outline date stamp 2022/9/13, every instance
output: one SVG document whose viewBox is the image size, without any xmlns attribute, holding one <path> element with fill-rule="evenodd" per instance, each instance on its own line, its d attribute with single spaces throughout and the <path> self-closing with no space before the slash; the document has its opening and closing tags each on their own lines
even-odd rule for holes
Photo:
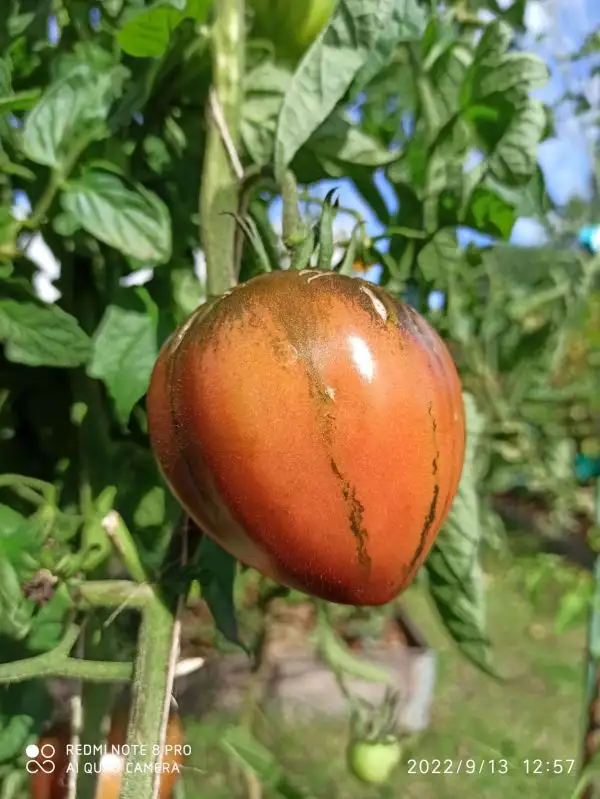
<svg viewBox="0 0 600 799">
<path fill-rule="evenodd" d="M 429 759 L 421 758 L 411 758 L 406 763 L 408 774 L 413 775 L 511 775 L 522 774 L 534 776 L 549 775 L 567 775 L 575 773 L 576 762 L 574 758 L 543 759 L 535 758 L 527 758 L 516 761 L 500 758 L 433 758 Z"/>
</svg>

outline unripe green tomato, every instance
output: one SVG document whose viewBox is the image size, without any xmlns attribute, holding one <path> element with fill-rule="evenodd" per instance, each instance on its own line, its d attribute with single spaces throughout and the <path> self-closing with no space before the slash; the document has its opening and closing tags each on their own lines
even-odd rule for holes
<svg viewBox="0 0 600 799">
<path fill-rule="evenodd" d="M 250 6 L 254 14 L 254 24 L 251 34 L 253 38 L 266 39 L 272 43 L 279 58 L 295 61 L 299 60 L 312 44 L 329 20 L 337 4 L 337 0 L 250 0 Z"/>
<path fill-rule="evenodd" d="M 398 739 L 392 736 L 386 741 L 350 741 L 347 752 L 348 765 L 351 772 L 355 777 L 364 783 L 375 785 L 381 785 L 387 782 L 402 758 L 402 746 Z"/>
</svg>

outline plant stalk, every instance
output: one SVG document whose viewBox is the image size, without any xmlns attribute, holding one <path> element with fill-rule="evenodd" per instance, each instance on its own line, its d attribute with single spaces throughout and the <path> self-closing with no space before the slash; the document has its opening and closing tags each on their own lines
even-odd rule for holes
<svg viewBox="0 0 600 799">
<path fill-rule="evenodd" d="M 237 214 L 239 206 L 240 184 L 238 149 L 244 69 L 245 0 L 221 0 L 215 6 L 215 19 L 212 32 L 213 62 L 213 84 L 207 117 L 208 128 L 200 195 L 200 222 L 202 247 L 206 258 L 207 274 L 207 298 L 220 296 L 235 285 L 235 259 L 236 221 L 232 214 Z"/>
</svg>

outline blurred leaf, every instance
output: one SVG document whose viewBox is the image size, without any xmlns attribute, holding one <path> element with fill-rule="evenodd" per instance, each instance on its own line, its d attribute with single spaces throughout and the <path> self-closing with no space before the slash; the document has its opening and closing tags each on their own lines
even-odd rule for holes
<svg viewBox="0 0 600 799">
<path fill-rule="evenodd" d="M 305 146 L 314 152 L 318 158 L 333 160 L 342 164 L 349 164 L 357 166 L 374 167 L 386 165 L 397 159 L 398 154 L 387 150 L 375 139 L 362 131 L 354 125 L 340 112 L 334 112 L 315 132 Z"/>
<path fill-rule="evenodd" d="M 120 92 L 126 73 L 121 65 L 99 72 L 90 63 L 79 63 L 75 68 L 49 85 L 37 104 L 26 117 L 23 129 L 22 145 L 25 155 L 33 161 L 56 169 L 65 167 L 83 143 L 102 138 L 109 134 L 106 122 L 111 105 Z"/>
<path fill-rule="evenodd" d="M 82 228 L 103 242 L 127 255 L 149 264 L 160 264 L 169 260 L 172 246 L 170 214 L 164 203 L 154 194 L 138 184 L 129 188 L 122 179 L 113 173 L 96 171 L 87 171 L 79 179 L 70 181 L 65 186 L 61 199 L 64 210 L 78 221 Z"/>
<path fill-rule="evenodd" d="M 137 57 L 160 57 L 166 52 L 172 33 L 182 20 L 190 18 L 198 22 L 204 22 L 211 4 L 212 0 L 176 0 L 158 0 L 128 18 L 121 30 L 117 34 L 117 39 L 120 45 L 127 54 Z"/>
<path fill-rule="evenodd" d="M 380 33 L 382 26 L 389 23 L 393 9 L 393 0 L 340 0 L 332 19 L 301 61 L 287 93 L 278 119 L 275 150 L 275 171 L 279 179 L 298 151 L 328 116 L 345 94 L 358 71 L 369 59 L 381 40 Z M 410 13 L 416 14 L 416 6 L 411 6 L 406 9 L 408 24 Z"/>
<path fill-rule="evenodd" d="M 284 67 L 268 61 L 261 64 L 252 70 L 246 75 L 244 84 L 245 92 L 242 109 L 241 134 L 244 145 L 255 163 L 262 166 L 272 163 L 277 122 L 285 94 L 289 89 L 293 74 Z"/>
<path fill-rule="evenodd" d="M 147 391 L 152 370 L 158 354 L 159 347 L 157 338 L 158 322 L 158 311 L 145 289 L 137 289 L 136 294 L 145 310 L 115 305 L 108 306 L 94 336 L 92 346 L 92 354 L 88 370 L 90 376 L 103 381 L 115 403 L 115 411 L 121 424 L 127 424 L 133 407 Z"/>
<path fill-rule="evenodd" d="M 202 591 L 202 596 L 209 608 L 219 631 L 231 642 L 240 646 L 246 648 L 239 636 L 234 601 L 234 586 L 237 570 L 237 560 L 209 538 L 204 535 L 199 552 L 199 571 L 198 578 Z"/>
<path fill-rule="evenodd" d="M 48 651 L 57 646 L 63 636 L 67 616 L 71 606 L 71 598 L 66 585 L 60 584 L 54 591 L 51 598 L 40 608 L 34 618 L 31 631 L 27 640 L 28 649 L 32 652 L 41 652 Z"/>
<path fill-rule="evenodd" d="M 467 446 L 464 466 L 458 492 L 449 515 L 425 564 L 430 594 L 446 628 L 465 655 L 486 672 L 495 674 L 490 662 L 490 644 L 484 632 L 485 626 L 483 577 L 479 556 L 483 531 L 481 527 L 475 455 L 484 420 L 479 412 L 471 395 L 465 393 L 464 398 L 467 423 Z"/>
<path fill-rule="evenodd" d="M 436 233 L 420 252 L 418 258 L 418 267 L 427 281 L 439 281 L 445 284 L 449 272 L 453 271 L 463 260 L 462 254 L 458 247 L 455 230 L 451 229 L 442 229 Z"/>
<path fill-rule="evenodd" d="M 423 8 L 413 0 L 393 0 L 390 18 L 382 23 L 377 41 L 369 57 L 354 79 L 350 92 L 352 96 L 365 87 L 388 63 L 400 43 L 408 41 L 417 41 L 422 34 L 425 26 L 425 16 Z"/>
<path fill-rule="evenodd" d="M 7 685 L 3 685 L 0 694 L 0 764 L 13 760 L 22 755 L 27 745 L 35 742 L 52 712 L 52 700 L 43 681 L 37 680 Z"/>
<path fill-rule="evenodd" d="M 0 97 L 0 114 L 10 113 L 16 111 L 29 110 L 36 103 L 40 96 L 41 92 L 38 88 L 19 92 L 10 95 Z"/>
<path fill-rule="evenodd" d="M 0 342 L 4 344 L 5 357 L 11 362 L 35 366 L 78 367 L 86 362 L 90 351 L 90 342 L 88 337 L 78 324 L 76 319 L 55 305 L 47 305 L 33 298 L 24 301 L 0 298 Z"/>
</svg>

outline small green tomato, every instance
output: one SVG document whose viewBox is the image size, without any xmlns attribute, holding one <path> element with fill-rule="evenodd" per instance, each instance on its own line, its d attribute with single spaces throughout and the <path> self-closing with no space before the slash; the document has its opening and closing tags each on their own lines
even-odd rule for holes
<svg viewBox="0 0 600 799">
<path fill-rule="evenodd" d="M 355 740 L 350 742 L 347 751 L 348 764 L 351 772 L 356 778 L 365 783 L 376 785 L 381 785 L 388 781 L 393 771 L 400 762 L 402 755 L 402 746 L 399 740 L 393 735 L 382 741 Z"/>
</svg>

